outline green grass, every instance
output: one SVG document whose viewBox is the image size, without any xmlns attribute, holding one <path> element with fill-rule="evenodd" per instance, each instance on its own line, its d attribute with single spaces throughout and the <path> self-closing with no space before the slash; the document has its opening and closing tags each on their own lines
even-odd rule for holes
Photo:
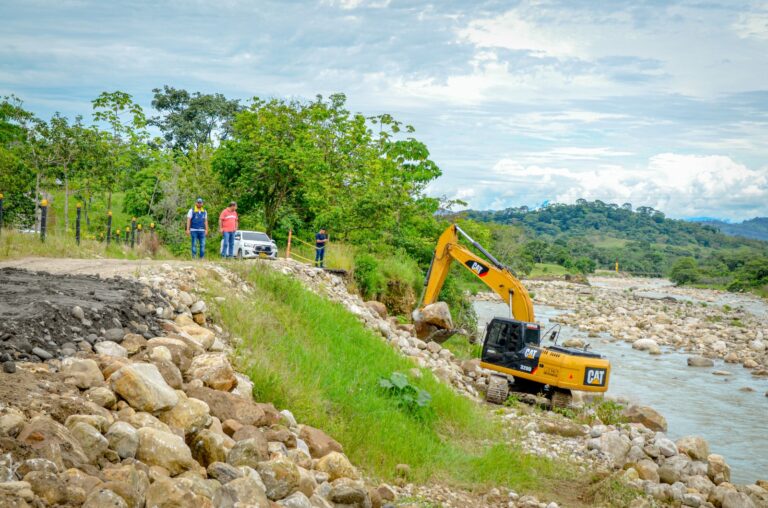
<svg viewBox="0 0 768 508">
<path fill-rule="evenodd" d="M 244 338 L 237 352 L 238 361 L 255 383 L 254 393 L 259 400 L 272 401 L 279 407 L 289 407 L 300 421 L 322 428 L 341 442 L 352 460 L 372 476 L 391 481 L 395 479 L 395 465 L 409 463 L 414 481 L 436 480 L 470 488 L 493 485 L 503 485 L 529 491 L 546 491 L 550 480 L 573 480 L 570 469 L 560 463 L 522 453 L 518 448 L 503 444 L 503 429 L 478 404 L 456 394 L 425 370 L 421 379 L 409 378 L 411 383 L 431 394 L 435 418 L 422 422 L 398 408 L 392 399 L 378 388 L 378 379 L 397 371 L 407 373 L 416 366 L 367 329 L 346 309 L 305 290 L 298 282 L 259 266 L 236 266 L 236 270 L 257 289 L 245 299 L 229 296 L 224 305 L 212 304 L 213 313 L 234 335 Z M 211 279 L 209 288 L 213 295 L 226 294 L 226 290 Z"/>
<path fill-rule="evenodd" d="M 532 278 L 546 276 L 562 276 L 571 273 L 568 269 L 560 265 L 555 264 L 543 263 L 536 263 L 532 271 L 527 277 Z"/>
<path fill-rule="evenodd" d="M 52 233 L 46 235 L 46 241 L 42 242 L 39 235 L 20 232 L 4 228 L 0 234 L 0 259 L 13 259 L 31 256 L 43 257 L 102 258 L 137 259 L 149 257 L 156 259 L 170 259 L 174 257 L 162 246 L 155 255 L 151 255 L 148 251 L 141 247 L 132 249 L 122 243 L 118 244 L 113 242 L 108 246 L 103 242 L 83 238 L 79 247 L 76 243 L 74 234 Z"/>
<path fill-rule="evenodd" d="M 621 248 L 625 247 L 629 240 L 610 237 L 604 237 L 602 238 L 593 238 L 591 243 L 596 247 L 601 248 Z"/>
<path fill-rule="evenodd" d="M 460 334 L 456 334 L 442 344 L 443 347 L 449 349 L 454 354 L 456 358 L 464 360 L 469 359 L 480 358 L 482 348 L 482 344 L 472 344 L 466 336 Z"/>
<path fill-rule="evenodd" d="M 86 226 L 85 217 L 83 216 L 81 225 L 83 236 L 96 237 L 104 228 L 96 225 L 104 224 L 107 211 L 107 197 L 105 195 L 94 198 L 89 214 L 91 221 L 91 230 Z M 55 191 L 50 193 L 51 197 L 48 211 L 50 223 L 49 232 L 65 234 L 64 205 L 64 191 Z M 123 232 L 125 227 L 130 225 L 131 217 L 123 212 L 124 193 L 113 193 L 112 198 L 113 229 L 119 227 Z M 70 195 L 69 204 L 69 229 L 68 233 L 74 235 L 76 216 L 76 205 L 78 201 L 74 196 Z"/>
</svg>

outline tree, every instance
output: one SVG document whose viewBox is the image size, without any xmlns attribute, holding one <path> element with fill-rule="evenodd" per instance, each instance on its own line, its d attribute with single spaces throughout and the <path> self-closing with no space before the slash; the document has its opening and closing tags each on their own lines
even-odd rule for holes
<svg viewBox="0 0 768 508">
<path fill-rule="evenodd" d="M 156 126 L 163 132 L 164 139 L 172 149 L 186 152 L 199 149 L 203 144 L 213 145 L 217 141 L 224 141 L 232 134 L 232 123 L 235 116 L 242 108 L 237 100 L 230 100 L 221 94 L 202 94 L 198 92 L 192 93 L 164 85 L 162 89 L 158 88 L 153 89 L 154 95 L 152 106 L 162 114 L 151 118 L 148 124 Z"/>
<path fill-rule="evenodd" d="M 675 262 L 670 273 L 670 279 L 678 285 L 682 285 L 696 282 L 699 277 L 699 272 L 697 264 L 694 258 L 690 257 L 682 257 Z"/>
<path fill-rule="evenodd" d="M 64 186 L 64 210 L 65 230 L 69 230 L 69 212 L 70 178 L 73 167 L 85 149 L 85 144 L 87 139 L 86 130 L 82 124 L 82 117 L 76 117 L 75 122 L 71 125 L 67 119 L 56 112 L 49 123 L 47 132 L 48 140 L 48 149 L 50 153 L 50 159 L 56 176 L 62 179 Z"/>
<path fill-rule="evenodd" d="M 234 123 L 235 139 L 224 142 L 214 156 L 213 167 L 220 177 L 234 192 L 245 212 L 259 206 L 263 211 L 267 234 L 272 235 L 283 211 L 301 189 L 301 173 L 307 171 L 307 167 L 319 160 L 308 132 L 305 107 L 299 103 L 276 100 L 264 101 L 256 98 L 248 109 L 238 115 Z"/>
<path fill-rule="evenodd" d="M 101 181 L 108 193 L 107 208 L 111 209 L 112 194 L 129 173 L 131 169 L 135 169 L 137 152 L 147 148 L 146 143 L 149 137 L 146 127 L 147 121 L 142 109 L 139 105 L 134 103 L 131 95 L 121 91 L 103 92 L 92 103 L 94 111 L 93 115 L 94 121 L 106 123 L 111 128 L 111 133 L 102 132 L 102 138 L 110 149 L 101 173 Z"/>
</svg>

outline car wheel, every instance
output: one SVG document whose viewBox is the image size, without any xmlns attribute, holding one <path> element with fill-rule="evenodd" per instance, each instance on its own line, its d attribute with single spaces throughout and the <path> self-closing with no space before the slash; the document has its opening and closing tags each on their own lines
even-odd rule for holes
<svg viewBox="0 0 768 508">
<path fill-rule="evenodd" d="M 243 259 L 243 254 L 242 249 L 238 249 L 236 257 L 241 260 Z"/>
</svg>

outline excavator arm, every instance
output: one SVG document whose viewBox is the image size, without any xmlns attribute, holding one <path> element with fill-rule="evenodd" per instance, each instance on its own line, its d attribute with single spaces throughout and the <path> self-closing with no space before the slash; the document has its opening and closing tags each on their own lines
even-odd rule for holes
<svg viewBox="0 0 768 508">
<path fill-rule="evenodd" d="M 465 268 L 471 271 L 483 282 L 509 305 L 511 316 L 520 321 L 535 322 L 533 305 L 527 291 L 520 281 L 503 265 L 492 255 L 465 233 L 459 226 L 454 224 L 448 227 L 441 235 L 438 241 L 428 273 L 425 280 L 425 287 L 420 308 L 436 302 L 449 271 L 452 261 L 456 260 Z M 481 258 L 465 247 L 459 244 L 459 235 L 461 235 L 486 256 L 487 260 Z"/>
</svg>

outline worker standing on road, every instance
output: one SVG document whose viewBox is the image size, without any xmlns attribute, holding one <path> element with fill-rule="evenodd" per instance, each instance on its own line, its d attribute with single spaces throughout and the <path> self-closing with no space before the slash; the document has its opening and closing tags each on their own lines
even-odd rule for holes
<svg viewBox="0 0 768 508">
<path fill-rule="evenodd" d="M 227 258 L 232 258 L 234 255 L 234 237 L 238 227 L 238 215 L 236 211 L 237 207 L 237 202 L 231 201 L 228 206 L 221 213 L 219 219 L 219 230 L 223 237 L 221 253 L 222 257 Z"/>
<path fill-rule="evenodd" d="M 316 244 L 316 249 L 315 266 L 323 268 L 325 248 L 328 238 L 325 228 L 320 228 L 319 232 L 317 233 L 315 238 Z"/>
<path fill-rule="evenodd" d="M 195 248 L 196 241 L 199 246 L 199 258 L 203 260 L 205 252 L 205 240 L 209 230 L 207 212 L 204 207 L 202 198 L 198 198 L 195 205 L 189 211 L 187 215 L 186 230 L 187 235 L 191 237 L 191 246 L 192 258 L 194 259 L 196 255 Z"/>
</svg>

